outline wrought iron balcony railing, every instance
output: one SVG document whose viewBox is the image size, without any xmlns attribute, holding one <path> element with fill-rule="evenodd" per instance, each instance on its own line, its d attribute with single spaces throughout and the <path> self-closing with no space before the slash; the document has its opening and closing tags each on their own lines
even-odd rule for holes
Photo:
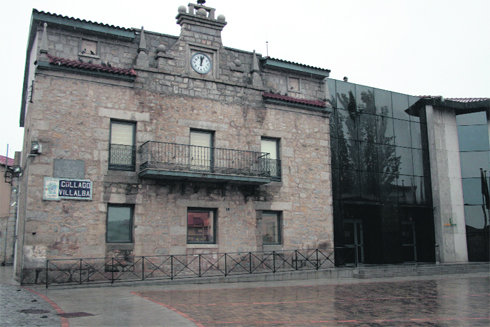
<svg viewBox="0 0 490 327">
<path fill-rule="evenodd" d="M 109 144 L 109 169 L 120 170 L 127 170 L 134 171 L 135 167 L 136 155 L 136 147 L 131 145 Z"/>
<path fill-rule="evenodd" d="M 260 184 L 267 183 L 279 175 L 280 160 L 269 159 L 269 153 L 207 147 L 163 142 L 147 141 L 140 148 L 141 159 L 140 172 L 140 177 L 157 178 L 182 178 L 191 179 L 231 181 Z"/>
</svg>

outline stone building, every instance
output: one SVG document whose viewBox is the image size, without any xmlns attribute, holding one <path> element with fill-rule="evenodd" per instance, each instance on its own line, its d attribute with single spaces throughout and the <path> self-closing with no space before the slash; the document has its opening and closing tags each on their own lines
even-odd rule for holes
<svg viewBox="0 0 490 327">
<path fill-rule="evenodd" d="M 488 260 L 488 200 L 475 198 L 483 192 L 484 171 L 490 169 L 489 123 L 490 99 L 446 99 L 435 97 L 420 98 L 329 78 L 329 70 L 272 58 L 252 52 L 229 48 L 222 44 L 221 32 L 227 23 L 225 17 L 201 3 L 178 7 L 177 22 L 182 28 L 179 36 L 114 26 L 33 10 L 29 36 L 20 122 L 25 131 L 18 209 L 16 273 L 23 281 L 36 281 L 47 260 L 66 258 L 97 258 L 157 255 L 188 255 L 210 253 L 322 249 L 332 254 L 337 265 L 356 263 L 378 264 L 408 262 L 459 262 Z M 476 129 L 480 141 L 473 147 Z"/>
<path fill-rule="evenodd" d="M 14 255 L 13 252 L 15 228 L 16 204 L 17 180 L 17 175 L 19 170 L 19 166 L 15 165 L 15 160 L 6 156 L 0 156 L 0 175 L 2 178 L 0 181 L 0 263 L 3 265 L 12 264 Z"/>
<path fill-rule="evenodd" d="M 25 129 L 23 166 L 19 210 L 19 236 L 17 250 L 17 274 L 28 280 L 36 268 L 44 267 L 46 259 L 63 258 L 179 254 L 318 248 L 333 249 L 333 225 L 330 163 L 328 89 L 326 83 L 329 70 L 263 57 L 256 53 L 227 48 L 221 42 L 221 31 L 226 25 L 225 16 L 215 14 L 215 9 L 196 4 L 178 8 L 177 22 L 182 28 L 178 37 L 136 29 L 126 29 L 33 10 L 26 64 L 24 92 L 20 123 Z"/>
</svg>

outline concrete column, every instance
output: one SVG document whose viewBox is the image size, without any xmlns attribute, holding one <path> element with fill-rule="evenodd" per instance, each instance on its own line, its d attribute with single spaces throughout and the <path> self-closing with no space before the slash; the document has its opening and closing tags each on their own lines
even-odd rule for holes
<svg viewBox="0 0 490 327">
<path fill-rule="evenodd" d="M 468 261 L 465 225 L 464 208 L 459 151 L 459 145 L 456 122 L 456 117 L 454 111 L 450 109 L 439 109 L 429 105 L 425 105 L 428 134 L 428 142 L 430 158 L 431 179 L 434 211 L 435 239 L 439 247 L 436 259 L 443 263 Z"/>
</svg>

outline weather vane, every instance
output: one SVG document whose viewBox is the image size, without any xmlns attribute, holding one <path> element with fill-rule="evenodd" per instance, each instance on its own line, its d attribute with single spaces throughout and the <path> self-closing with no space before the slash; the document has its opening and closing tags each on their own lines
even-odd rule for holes
<svg viewBox="0 0 490 327">
<path fill-rule="evenodd" d="M 197 3 L 200 5 L 204 5 L 206 1 L 207 0 L 197 0 Z"/>
</svg>

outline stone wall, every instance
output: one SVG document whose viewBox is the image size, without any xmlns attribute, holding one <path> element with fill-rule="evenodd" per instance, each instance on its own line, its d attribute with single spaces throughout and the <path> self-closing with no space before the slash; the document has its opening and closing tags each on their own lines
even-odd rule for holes
<svg viewBox="0 0 490 327">
<path fill-rule="evenodd" d="M 275 210 L 283 212 L 283 243 L 273 249 L 333 248 L 333 226 L 328 112 L 283 104 L 265 104 L 261 96 L 264 91 L 283 93 L 283 82 L 289 74 L 263 71 L 258 75 L 268 83 L 265 89 L 252 84 L 252 71 L 258 59 L 254 53 L 222 47 L 219 33 L 208 35 L 206 41 L 198 42 L 203 29 L 185 28 L 179 38 L 155 33 L 136 31 L 138 35 L 132 42 L 92 36 L 99 44 L 100 54 L 94 60 L 111 63 L 120 68 L 134 68 L 138 77 L 132 82 L 81 73 L 47 69 L 36 69 L 33 99 L 26 116 L 25 147 L 34 139 L 43 145 L 42 154 L 24 158 L 25 171 L 21 196 L 22 255 L 22 265 L 26 270 L 43 265 L 46 259 L 73 257 L 100 257 L 116 255 L 122 250 L 135 255 L 181 254 L 190 253 L 252 251 L 267 249 L 262 243 L 257 226 L 257 210 Z M 281 180 L 258 186 L 188 181 L 168 181 L 138 177 L 141 158 L 137 155 L 136 172 L 108 170 L 110 127 L 111 119 L 136 122 L 136 145 L 138 149 L 145 141 L 156 141 L 189 144 L 190 129 L 201 129 L 214 131 L 215 147 L 260 152 L 262 136 L 280 138 Z M 55 159 L 76 160 L 81 163 L 83 178 L 93 181 L 92 201 L 43 201 L 43 178 L 54 176 Z M 134 244 L 122 246 L 106 244 L 107 206 L 109 204 L 134 204 Z M 217 244 L 196 245 L 186 244 L 187 224 L 187 211 L 189 207 L 217 208 Z M 77 31 L 48 27 L 48 54 L 74 60 L 87 58 L 79 55 L 78 42 L 86 36 Z M 326 98 L 324 81 L 293 74 L 303 86 L 294 92 L 297 98 L 314 100 Z M 188 60 L 193 49 L 206 49 L 216 65 L 209 75 L 201 76 L 189 68 Z"/>
</svg>

